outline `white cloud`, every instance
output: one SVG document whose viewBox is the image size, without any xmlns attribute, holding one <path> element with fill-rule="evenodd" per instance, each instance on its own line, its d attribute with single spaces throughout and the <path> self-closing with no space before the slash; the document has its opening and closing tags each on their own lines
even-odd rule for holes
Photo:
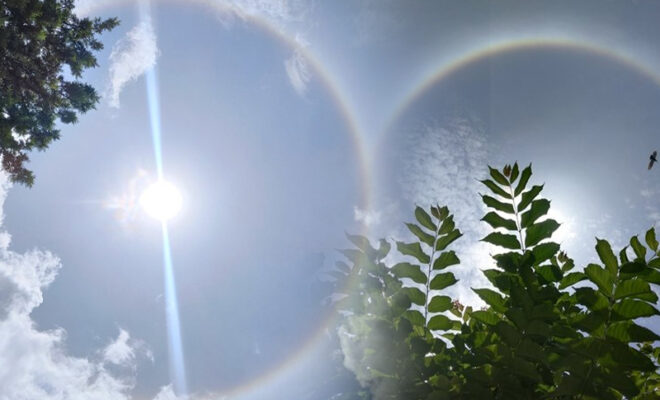
<svg viewBox="0 0 660 400">
<path fill-rule="evenodd" d="M 108 90 L 109 104 L 113 107 L 118 108 L 120 103 L 119 99 L 121 91 L 126 84 L 136 79 L 146 72 L 151 68 L 155 66 L 159 52 L 155 33 L 151 21 L 149 17 L 144 17 L 140 23 L 132 29 L 120 40 L 114 46 L 110 56 L 111 65 L 109 69 L 110 79 Z"/>
<path fill-rule="evenodd" d="M 381 218 L 381 212 L 374 210 L 364 210 L 356 206 L 354 208 L 354 218 L 356 222 L 362 222 L 365 226 L 369 227 L 379 223 Z"/>
<path fill-rule="evenodd" d="M 289 59 L 284 61 L 285 69 L 290 82 L 296 92 L 302 96 L 306 93 L 308 85 L 311 79 L 311 75 L 306 60 L 300 50 L 296 50 Z"/>
<path fill-rule="evenodd" d="M 60 259 L 48 252 L 34 250 L 24 253 L 18 253 L 9 249 L 10 237 L 8 233 L 0 232 L 0 399 L 6 400 L 60 399 L 83 400 L 101 399 L 118 400 L 129 399 L 134 379 L 135 348 L 131 347 L 130 337 L 127 332 L 121 331 L 117 340 L 105 349 L 103 359 L 82 358 L 69 355 L 65 348 L 66 333 L 63 329 L 39 330 L 29 314 L 43 302 L 43 290 L 53 282 L 61 266 Z M 0 208 L 4 201 L 8 185 L 6 174 L 0 172 Z M 107 362 L 130 368 L 127 374 L 121 369 L 111 373 L 106 367 Z"/>
<path fill-rule="evenodd" d="M 137 355 L 143 355 L 148 358 L 153 362 L 153 355 L 143 342 L 137 339 L 131 338 L 129 332 L 121 328 L 118 337 L 107 346 L 103 351 L 103 360 L 107 363 L 128 368 L 135 368 L 136 364 Z"/>
</svg>

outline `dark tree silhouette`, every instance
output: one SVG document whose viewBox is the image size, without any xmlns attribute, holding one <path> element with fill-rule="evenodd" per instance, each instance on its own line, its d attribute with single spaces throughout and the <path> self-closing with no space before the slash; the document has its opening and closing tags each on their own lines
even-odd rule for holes
<svg viewBox="0 0 660 400">
<path fill-rule="evenodd" d="M 24 166 L 28 159 L 27 153 L 34 149 L 43 150 L 54 140 L 59 138 L 60 132 L 56 127 L 57 121 L 67 124 L 76 122 L 78 114 L 84 113 L 94 108 L 99 99 L 94 87 L 80 81 L 83 70 L 98 65 L 94 53 L 104 47 L 97 37 L 103 32 L 113 29 L 118 23 L 117 18 L 101 19 L 80 18 L 73 13 L 74 0 L 0 0 L 0 152 L 4 169 L 8 172 L 12 181 L 31 186 L 34 180 L 34 174 Z"/>
</svg>

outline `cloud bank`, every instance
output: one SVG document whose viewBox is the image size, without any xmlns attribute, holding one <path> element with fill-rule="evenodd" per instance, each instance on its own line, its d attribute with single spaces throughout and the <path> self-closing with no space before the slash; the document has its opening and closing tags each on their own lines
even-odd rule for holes
<svg viewBox="0 0 660 400">
<path fill-rule="evenodd" d="M 66 333 L 63 329 L 39 330 L 31 316 L 31 312 L 43 302 L 43 292 L 54 280 L 61 267 L 60 259 L 48 252 L 34 250 L 24 253 L 18 253 L 9 249 L 10 235 L 6 232 L 0 232 L 0 399 L 6 400 L 61 399 L 83 400 L 102 399 L 128 399 L 134 380 L 130 371 L 125 374 L 123 368 L 115 369 L 113 374 L 107 369 L 111 365 L 134 368 L 136 349 L 132 345 L 128 332 L 121 330 L 118 338 L 100 352 L 103 356 L 96 359 L 68 356 L 65 346 Z M 6 173 L 0 172 L 0 208 L 4 202 L 8 186 Z"/>
<path fill-rule="evenodd" d="M 155 66 L 159 53 L 156 36 L 150 17 L 145 17 L 139 24 L 132 29 L 120 40 L 114 46 L 110 56 L 110 60 L 111 64 L 109 70 L 110 80 L 107 92 L 108 100 L 109 104 L 113 107 L 118 108 L 120 104 L 120 93 L 127 83 L 133 81 Z"/>
</svg>

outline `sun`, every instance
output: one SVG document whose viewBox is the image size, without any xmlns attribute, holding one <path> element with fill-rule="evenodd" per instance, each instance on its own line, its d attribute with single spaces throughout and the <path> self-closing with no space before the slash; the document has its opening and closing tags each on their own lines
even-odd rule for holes
<svg viewBox="0 0 660 400">
<path fill-rule="evenodd" d="M 178 214 L 182 206 L 182 198 L 178 189 L 172 184 L 164 180 L 159 180 L 145 189 L 139 200 L 140 204 L 147 214 L 156 219 L 163 221 L 167 221 Z"/>
</svg>

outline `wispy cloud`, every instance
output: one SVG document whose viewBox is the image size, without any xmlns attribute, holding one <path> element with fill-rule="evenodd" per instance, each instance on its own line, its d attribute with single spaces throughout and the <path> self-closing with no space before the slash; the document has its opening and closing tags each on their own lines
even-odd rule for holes
<svg viewBox="0 0 660 400">
<path fill-rule="evenodd" d="M 354 218 L 356 222 L 362 223 L 368 227 L 379 223 L 381 218 L 381 212 L 374 210 L 364 210 L 356 206 L 354 208 Z"/>
<path fill-rule="evenodd" d="M 436 204 L 447 205 L 454 215 L 457 227 L 463 232 L 464 237 L 455 242 L 454 248 L 461 259 L 461 265 L 453 270 L 460 282 L 451 288 L 452 295 L 464 302 L 478 305 L 482 303 L 472 291 L 471 287 L 491 286 L 479 270 L 492 265 L 490 253 L 493 249 L 488 245 L 479 241 L 485 234 L 485 226 L 480 220 L 485 212 L 478 194 L 484 190 L 478 178 L 483 177 L 488 162 L 489 148 L 487 137 L 479 121 L 473 118 L 455 116 L 443 121 L 428 123 L 419 129 L 410 132 L 405 146 L 401 172 L 399 178 L 404 200 L 425 207 Z"/>
<path fill-rule="evenodd" d="M 118 366 L 135 369 L 137 358 L 142 354 L 153 361 L 153 355 L 143 341 L 131 337 L 128 331 L 120 328 L 120 330 L 117 338 L 108 344 L 103 351 L 103 358 L 104 362 Z"/>
<path fill-rule="evenodd" d="M 127 33 L 124 37 L 117 42 L 113 48 L 110 57 L 111 64 L 109 70 L 110 80 L 108 90 L 108 98 L 109 104 L 113 107 L 118 108 L 120 104 L 120 93 L 127 83 L 135 80 L 146 72 L 151 68 L 155 66 L 159 53 L 156 36 L 150 17 L 143 17 L 141 22 Z"/>
<path fill-rule="evenodd" d="M 285 69 L 290 82 L 295 91 L 301 96 L 305 95 L 311 76 L 306 60 L 300 51 L 296 50 L 289 59 L 284 61 Z"/>
</svg>

